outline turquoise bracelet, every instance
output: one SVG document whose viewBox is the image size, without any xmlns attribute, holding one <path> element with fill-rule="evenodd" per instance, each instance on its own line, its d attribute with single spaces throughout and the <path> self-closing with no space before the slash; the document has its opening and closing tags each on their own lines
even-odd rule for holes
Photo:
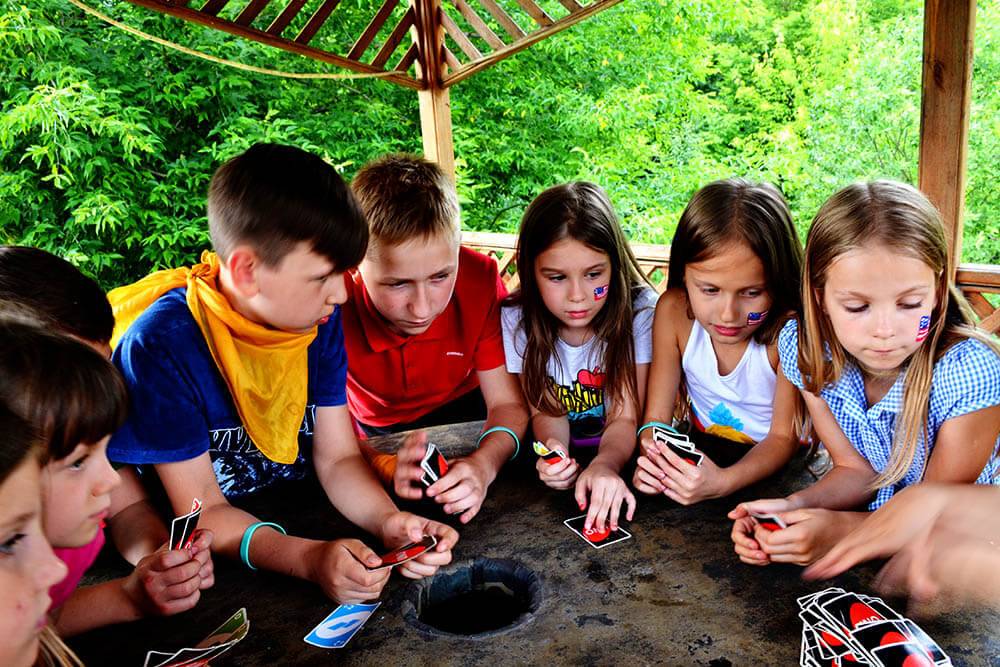
<svg viewBox="0 0 1000 667">
<path fill-rule="evenodd" d="M 638 429 L 636 433 L 636 437 L 639 437 L 643 431 L 649 428 L 654 427 L 659 427 L 664 429 L 672 433 L 678 433 L 673 427 L 665 423 L 658 421 L 651 421 L 644 424 Z"/>
<path fill-rule="evenodd" d="M 484 438 L 488 435 L 495 432 L 501 432 L 509 434 L 513 438 L 515 446 L 514 454 L 510 458 L 511 461 L 518 455 L 520 447 L 519 439 L 515 432 L 507 427 L 499 426 L 495 426 L 488 429 L 480 435 L 477 441 L 477 449 Z"/>
<path fill-rule="evenodd" d="M 240 545 L 240 557 L 243 563 L 251 570 L 258 570 L 250 561 L 249 554 L 249 548 L 252 537 L 257 529 L 263 527 L 271 527 L 279 531 L 283 534 L 287 535 L 285 529 L 276 523 L 268 522 L 258 522 L 248 526 L 243 535 Z"/>
</svg>

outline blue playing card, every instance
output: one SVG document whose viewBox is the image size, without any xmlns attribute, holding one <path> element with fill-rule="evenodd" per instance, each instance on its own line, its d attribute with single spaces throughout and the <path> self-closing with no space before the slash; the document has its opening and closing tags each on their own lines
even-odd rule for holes
<svg viewBox="0 0 1000 667">
<path fill-rule="evenodd" d="M 330 614 L 309 633 L 304 638 L 305 642 L 321 648 L 343 648 L 360 629 L 382 602 L 377 602 L 373 604 L 351 604 L 341 605 Z"/>
</svg>

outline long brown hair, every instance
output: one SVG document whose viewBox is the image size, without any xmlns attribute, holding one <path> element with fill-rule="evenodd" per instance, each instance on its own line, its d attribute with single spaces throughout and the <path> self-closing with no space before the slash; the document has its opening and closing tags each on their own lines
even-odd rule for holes
<svg viewBox="0 0 1000 667">
<path fill-rule="evenodd" d="M 800 312 L 800 284 L 803 250 L 786 202 L 778 189 L 769 183 L 753 183 L 740 177 L 714 181 L 700 189 L 692 198 L 682 214 L 671 245 L 667 288 L 685 290 L 684 276 L 687 264 L 706 260 L 728 243 L 736 241 L 745 243 L 760 260 L 764 268 L 767 290 L 773 300 L 768 315 L 754 333 L 754 341 L 765 345 L 773 343 L 789 314 Z"/>
<path fill-rule="evenodd" d="M 535 266 L 538 256 L 556 242 L 570 238 L 606 255 L 611 265 L 611 275 L 606 303 L 590 324 L 596 338 L 604 342 L 605 390 L 612 403 L 638 402 L 633 333 L 634 297 L 648 284 L 630 248 L 607 194 L 597 185 L 587 182 L 571 182 L 550 188 L 538 195 L 525 211 L 519 232 L 516 261 L 520 286 L 504 303 L 521 306 L 521 320 L 518 325 L 524 332 L 526 340 L 521 381 L 528 401 L 542 412 L 554 415 L 564 414 L 565 410 L 550 390 L 546 380 L 546 365 L 555 353 L 560 323 L 545 307 L 535 277 Z"/>
<path fill-rule="evenodd" d="M 937 276 L 936 292 L 937 302 L 930 316 L 930 330 L 926 340 L 908 360 L 905 371 L 903 408 L 886 468 L 873 483 L 873 489 L 890 486 L 903 479 L 916 459 L 922 444 L 925 455 L 929 448 L 927 425 L 929 399 L 935 362 L 955 343 L 968 338 L 978 339 L 1000 354 L 1000 347 L 994 338 L 975 328 L 973 311 L 953 283 L 954 263 L 948 253 L 944 230 L 937 210 L 918 190 L 906 184 L 889 180 L 852 184 L 834 194 L 818 212 L 808 233 L 802 289 L 803 325 L 799 329 L 798 361 L 806 390 L 817 395 L 822 388 L 839 380 L 846 364 L 856 362 L 837 340 L 829 319 L 821 304 L 828 269 L 834 261 L 845 253 L 861 247 L 881 246 L 924 262 Z"/>
</svg>

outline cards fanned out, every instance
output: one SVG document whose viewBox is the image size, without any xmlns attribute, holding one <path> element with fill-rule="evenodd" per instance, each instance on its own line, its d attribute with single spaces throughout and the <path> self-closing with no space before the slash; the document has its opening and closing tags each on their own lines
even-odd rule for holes
<svg viewBox="0 0 1000 667">
<path fill-rule="evenodd" d="M 659 427 L 653 427 L 653 438 L 655 443 L 663 445 L 667 447 L 675 454 L 683 459 L 691 465 L 700 466 L 704 460 L 704 455 L 696 449 L 686 434 L 673 433 Z"/>
<path fill-rule="evenodd" d="M 205 664 L 210 660 L 230 649 L 247 635 L 249 626 L 245 608 L 242 608 L 195 646 L 190 648 L 183 648 L 173 653 L 153 650 L 148 652 L 143 667 L 174 667 L 189 666 Z"/>
<path fill-rule="evenodd" d="M 195 498 L 192 503 L 191 511 L 187 514 L 174 518 L 171 523 L 169 543 L 169 550 L 175 550 L 185 549 L 190 546 L 193 540 L 193 535 L 197 527 L 201 511 L 201 503 L 199 499 Z"/>
<path fill-rule="evenodd" d="M 951 661 L 936 643 L 914 622 L 899 615 L 880 598 L 846 592 L 838 587 L 829 589 L 799 598 L 800 616 L 804 622 L 800 655 L 800 665 L 811 667 L 846 666 L 871 667 L 950 667 Z"/>
<path fill-rule="evenodd" d="M 437 481 L 447 473 L 449 466 L 447 461 L 433 442 L 427 442 L 425 454 L 420 465 L 424 473 L 421 481 L 427 488 Z"/>
</svg>

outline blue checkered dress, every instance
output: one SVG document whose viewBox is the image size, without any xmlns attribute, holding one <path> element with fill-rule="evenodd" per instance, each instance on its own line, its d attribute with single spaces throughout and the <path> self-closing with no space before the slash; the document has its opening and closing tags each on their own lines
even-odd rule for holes
<svg viewBox="0 0 1000 667">
<path fill-rule="evenodd" d="M 949 419 L 1000 404 L 1000 356 L 980 341 L 970 339 L 959 342 L 950 348 L 935 366 L 929 403 L 928 428 L 932 451 L 938 430 Z M 896 420 L 902 410 L 904 391 L 902 374 L 879 402 L 868 408 L 862 374 L 854 364 L 848 364 L 838 382 L 822 389 L 820 393 L 847 438 L 878 472 L 883 471 L 888 464 Z M 791 319 L 780 332 L 778 345 L 781 367 L 786 377 L 799 389 L 803 388 L 802 376 L 797 364 L 798 343 L 797 322 Z M 925 453 L 921 447 L 913 464 L 903 480 L 893 486 L 880 489 L 869 506 L 872 511 L 883 505 L 899 490 L 920 481 L 925 461 Z M 993 454 L 976 482 L 982 484 L 998 483 L 995 474 L 1000 467 L 999 436 Z"/>
</svg>

